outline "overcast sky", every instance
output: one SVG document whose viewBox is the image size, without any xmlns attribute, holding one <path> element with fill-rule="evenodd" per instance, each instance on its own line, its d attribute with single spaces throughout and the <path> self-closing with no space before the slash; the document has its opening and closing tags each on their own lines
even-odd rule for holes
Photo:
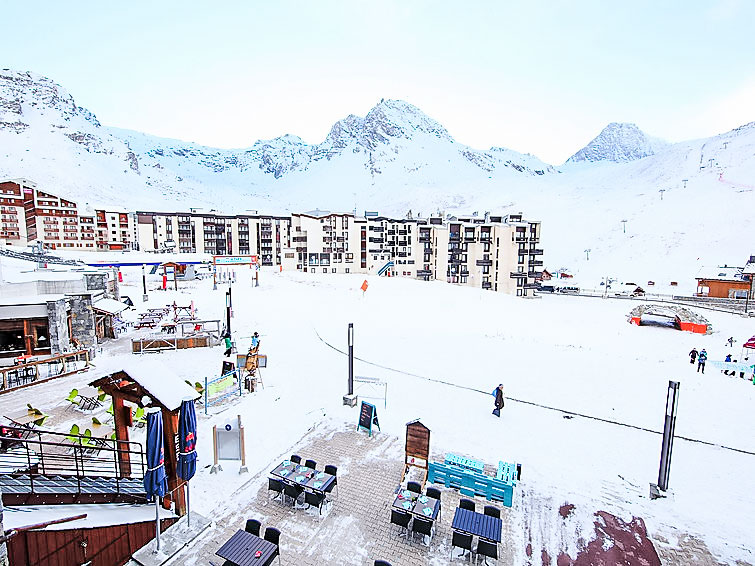
<svg viewBox="0 0 755 566">
<path fill-rule="evenodd" d="M 696 1 L 501 1 L 344 0 L 181 2 L 48 2 L 7 0 L 1 3 L 0 67 L 36 72 L 54 79 L 106 124 L 218 147 L 243 147 L 290 132 L 310 143 L 322 142 L 334 122 L 350 114 L 364 116 L 382 97 L 407 100 L 444 125 L 456 140 L 481 150 L 496 145 L 532 154 L 559 165 L 613 121 L 633 122 L 650 135 L 674 141 L 710 136 L 755 120 L 755 2 L 747 0 Z"/>
</svg>

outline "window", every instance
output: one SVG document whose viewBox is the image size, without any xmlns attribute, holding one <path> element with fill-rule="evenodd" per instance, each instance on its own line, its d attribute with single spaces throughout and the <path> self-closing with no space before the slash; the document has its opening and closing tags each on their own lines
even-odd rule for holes
<svg viewBox="0 0 755 566">
<path fill-rule="evenodd" d="M 332 268 L 331 271 L 332 273 L 336 273 L 337 272 L 336 268 Z"/>
<path fill-rule="evenodd" d="M 323 273 L 327 273 L 327 268 L 323 268 L 322 271 Z"/>
<path fill-rule="evenodd" d="M 345 268 L 345 273 L 350 273 L 350 268 Z"/>
</svg>

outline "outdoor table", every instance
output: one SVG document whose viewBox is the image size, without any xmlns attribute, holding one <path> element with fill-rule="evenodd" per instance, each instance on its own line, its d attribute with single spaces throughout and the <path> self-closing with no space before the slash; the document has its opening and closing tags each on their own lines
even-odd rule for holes
<svg viewBox="0 0 755 566">
<path fill-rule="evenodd" d="M 240 566 L 266 566 L 272 563 L 278 546 L 257 536 L 243 530 L 238 530 L 235 534 L 218 549 L 215 554 Z M 260 558 L 254 557 L 257 551 L 261 552 Z"/>
<path fill-rule="evenodd" d="M 25 411 L 12 416 L 7 415 L 4 417 L 16 425 L 20 427 L 32 428 L 36 425 L 34 423 L 39 420 L 46 416 L 46 415 L 33 412 L 29 411 Z"/>
<path fill-rule="evenodd" d="M 478 536 L 486 540 L 497 543 L 501 542 L 502 520 L 499 518 L 482 514 L 462 508 L 457 508 L 452 523 L 452 529 L 461 532 Z"/>
<path fill-rule="evenodd" d="M 83 410 L 89 410 L 94 409 L 102 405 L 98 398 L 100 394 L 99 390 L 93 387 L 88 386 L 79 390 L 79 399 L 80 397 L 79 407 Z"/>
<path fill-rule="evenodd" d="M 325 492 L 335 479 L 335 476 L 321 471 L 312 470 L 302 465 L 286 460 L 280 464 L 269 473 L 287 483 L 296 485 L 320 492 Z"/>
<path fill-rule="evenodd" d="M 162 323 L 161 326 L 161 332 L 163 332 L 169 334 L 175 334 L 176 332 L 176 324 L 167 322 L 168 323 Z"/>
<path fill-rule="evenodd" d="M 393 508 L 435 521 L 440 508 L 440 501 L 436 499 L 407 490 L 402 490 L 397 495 L 393 503 Z"/>
</svg>

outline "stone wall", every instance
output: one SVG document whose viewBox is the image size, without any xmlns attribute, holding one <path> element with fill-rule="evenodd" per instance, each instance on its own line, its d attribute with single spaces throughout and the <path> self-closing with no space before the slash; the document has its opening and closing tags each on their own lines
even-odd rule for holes
<svg viewBox="0 0 755 566">
<path fill-rule="evenodd" d="M 68 307 L 66 299 L 61 299 L 47 302 L 48 322 L 48 327 L 51 351 L 52 355 L 60 354 L 70 349 L 71 344 L 67 320 Z"/>
<path fill-rule="evenodd" d="M 70 300 L 72 320 L 71 326 L 72 334 L 71 338 L 77 340 L 80 344 L 82 349 L 88 350 L 90 354 L 90 358 L 94 358 L 97 342 L 95 324 L 95 316 L 93 311 L 91 294 L 82 294 L 80 295 L 71 295 Z"/>
</svg>

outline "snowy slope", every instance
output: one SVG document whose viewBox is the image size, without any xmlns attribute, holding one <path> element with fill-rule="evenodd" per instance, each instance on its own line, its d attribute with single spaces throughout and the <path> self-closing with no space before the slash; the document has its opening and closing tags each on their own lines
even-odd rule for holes
<svg viewBox="0 0 755 566">
<path fill-rule="evenodd" d="M 592 161 L 572 159 L 558 170 L 533 156 L 495 147 L 483 152 L 456 142 L 443 126 L 405 101 L 383 100 L 364 117 L 351 115 L 335 123 L 321 144 L 309 145 L 293 134 L 255 142 L 250 148 L 235 150 L 213 148 L 100 125 L 92 113 L 77 106 L 70 94 L 50 80 L 30 73 L 2 71 L 0 75 L 0 178 L 27 177 L 67 197 L 93 204 L 107 204 L 145 210 L 174 210 L 197 206 L 236 214 L 248 210 L 281 213 L 319 208 L 335 210 L 375 210 L 387 215 L 443 213 L 464 215 L 473 211 L 523 212 L 526 217 L 542 220 L 546 268 L 567 267 L 587 278 L 618 277 L 627 280 L 690 281 L 702 264 L 739 264 L 753 251 L 744 235 L 753 228 L 750 212 L 755 204 L 755 123 L 704 140 L 659 145 L 633 125 L 611 124 L 595 139 Z"/>
</svg>

